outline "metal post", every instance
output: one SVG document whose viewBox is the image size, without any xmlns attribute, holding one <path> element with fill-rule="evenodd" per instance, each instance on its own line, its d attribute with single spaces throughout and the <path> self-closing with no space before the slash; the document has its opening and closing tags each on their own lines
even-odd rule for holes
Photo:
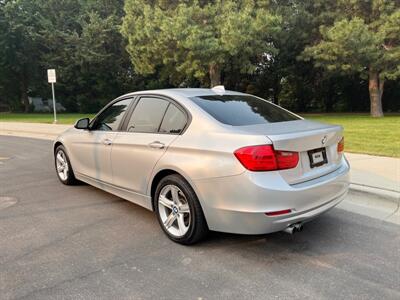
<svg viewBox="0 0 400 300">
<path fill-rule="evenodd" d="M 54 83 L 50 84 L 52 85 L 52 89 L 53 103 L 54 118 L 54 122 L 52 123 L 56 124 L 57 123 L 56 110 L 55 92 L 54 89 Z"/>
</svg>

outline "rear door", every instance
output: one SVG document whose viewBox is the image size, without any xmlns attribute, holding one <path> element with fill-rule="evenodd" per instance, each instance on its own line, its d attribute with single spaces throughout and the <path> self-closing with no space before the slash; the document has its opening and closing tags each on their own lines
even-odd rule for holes
<svg viewBox="0 0 400 300">
<path fill-rule="evenodd" d="M 154 167 L 157 162 L 165 152 L 170 144 L 181 133 L 187 122 L 187 116 L 185 111 L 176 104 L 167 99 L 157 96 L 141 96 L 137 101 L 136 105 L 131 115 L 126 121 L 124 125 L 124 130 L 117 135 L 113 142 L 112 158 L 113 180 L 114 185 L 143 195 L 146 193 L 148 181 Z"/>
</svg>

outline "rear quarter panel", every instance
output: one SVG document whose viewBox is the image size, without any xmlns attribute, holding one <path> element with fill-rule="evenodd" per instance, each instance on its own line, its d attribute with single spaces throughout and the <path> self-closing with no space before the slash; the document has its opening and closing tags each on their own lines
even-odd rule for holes
<svg viewBox="0 0 400 300">
<path fill-rule="evenodd" d="M 164 169 L 168 169 L 179 170 L 193 180 L 208 178 L 222 177 L 236 175 L 244 172 L 245 168 L 241 164 L 234 155 L 235 150 L 247 145 L 264 144 L 269 143 L 269 140 L 263 136 L 240 135 L 220 132 L 210 133 L 186 134 L 178 137 L 170 146 L 164 155 L 156 165 L 155 172 Z"/>
</svg>

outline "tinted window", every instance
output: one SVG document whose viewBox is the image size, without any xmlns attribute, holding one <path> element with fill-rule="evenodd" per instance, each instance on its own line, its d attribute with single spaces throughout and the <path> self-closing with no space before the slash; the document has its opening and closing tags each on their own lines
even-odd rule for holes
<svg viewBox="0 0 400 300">
<path fill-rule="evenodd" d="M 148 132 L 146 133 L 158 132 L 159 127 L 166 110 L 169 102 L 161 99 L 155 98 L 145 97 L 147 98 L 141 98 L 138 103 L 134 110 L 127 126 L 127 130 L 131 132 Z"/>
<path fill-rule="evenodd" d="M 208 96 L 199 96 L 191 98 L 195 103 L 217 120 L 225 124 L 236 126 L 260 124 L 298 120 L 299 118 L 293 114 L 288 112 L 281 108 L 272 104 L 265 100 L 249 95 L 212 95 Z"/>
<path fill-rule="evenodd" d="M 178 134 L 182 131 L 186 124 L 186 118 L 185 114 L 174 105 L 170 104 L 164 117 L 160 128 L 160 132 L 165 133 Z"/>
<path fill-rule="evenodd" d="M 92 130 L 114 131 L 118 130 L 118 128 L 127 109 L 132 99 L 126 99 L 115 103 L 102 112 L 96 119 Z"/>
</svg>

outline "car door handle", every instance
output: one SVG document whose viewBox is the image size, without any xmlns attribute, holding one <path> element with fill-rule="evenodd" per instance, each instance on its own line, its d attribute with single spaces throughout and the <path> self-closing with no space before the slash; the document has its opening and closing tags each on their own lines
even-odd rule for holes
<svg viewBox="0 0 400 300">
<path fill-rule="evenodd" d="M 113 144 L 111 143 L 113 142 L 109 139 L 105 139 L 104 141 L 103 139 L 103 144 L 108 146 L 109 145 Z"/>
<path fill-rule="evenodd" d="M 151 143 L 150 142 L 149 147 L 153 148 L 162 149 L 165 147 L 165 144 L 158 141 L 155 141 Z"/>
</svg>

